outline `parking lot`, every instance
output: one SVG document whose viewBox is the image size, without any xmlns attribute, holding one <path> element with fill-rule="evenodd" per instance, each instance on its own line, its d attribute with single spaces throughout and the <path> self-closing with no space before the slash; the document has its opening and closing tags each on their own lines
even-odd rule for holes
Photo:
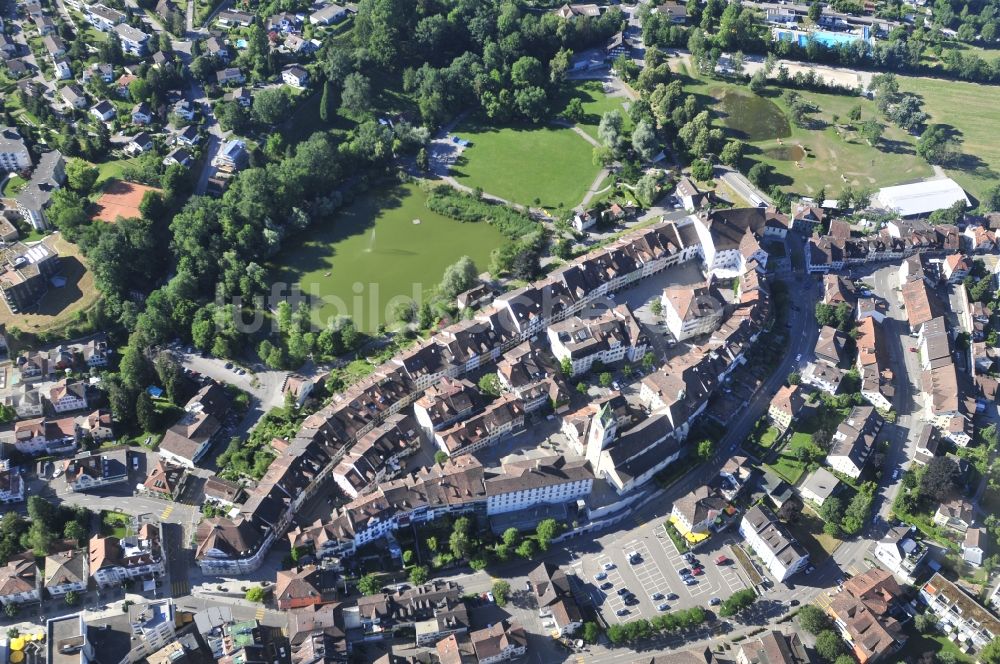
<svg viewBox="0 0 1000 664">
<path fill-rule="evenodd" d="M 713 597 L 723 600 L 748 585 L 733 564 L 717 565 L 715 561 L 721 555 L 733 561 L 728 545 L 722 544 L 724 536 L 716 535 L 720 546 L 706 546 L 706 551 L 694 554 L 705 570 L 689 586 L 681 579 L 680 570 L 693 567 L 676 548 L 668 536 L 662 523 L 650 523 L 647 528 L 632 532 L 628 538 L 607 547 L 600 554 L 585 558 L 575 566 L 580 584 L 578 589 L 585 599 L 599 611 L 609 623 L 622 623 L 642 617 L 649 618 L 661 612 L 658 606 L 666 604 L 665 612 L 697 606 L 708 608 Z M 617 593 L 624 588 L 635 595 L 637 602 L 627 607 L 622 595 Z M 627 555 L 632 552 L 639 554 L 634 564 L 629 562 Z M 622 610 L 629 611 L 623 615 L 617 615 Z M 597 579 L 603 573 L 607 578 Z"/>
</svg>

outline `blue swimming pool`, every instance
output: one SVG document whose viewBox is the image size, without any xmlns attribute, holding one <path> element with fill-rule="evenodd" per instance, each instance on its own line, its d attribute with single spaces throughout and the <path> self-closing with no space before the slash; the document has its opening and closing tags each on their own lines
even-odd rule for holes
<svg viewBox="0 0 1000 664">
<path fill-rule="evenodd" d="M 825 31 L 815 31 L 808 33 L 792 30 L 776 30 L 776 36 L 777 40 L 795 42 L 804 49 L 807 45 L 811 35 L 816 41 L 826 47 L 831 49 L 860 40 L 867 42 L 869 38 L 868 28 L 864 28 L 863 34 L 845 33 Z"/>
</svg>

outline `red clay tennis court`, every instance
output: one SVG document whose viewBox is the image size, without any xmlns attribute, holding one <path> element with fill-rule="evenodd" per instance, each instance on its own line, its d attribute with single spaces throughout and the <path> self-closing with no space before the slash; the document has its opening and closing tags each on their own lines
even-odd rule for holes
<svg viewBox="0 0 1000 664">
<path fill-rule="evenodd" d="M 124 181 L 115 181 L 107 186 L 104 192 L 96 203 L 96 211 L 94 219 L 110 222 L 114 222 L 118 217 L 127 218 L 136 218 L 141 217 L 139 207 L 147 191 L 160 191 L 156 188 Z"/>
</svg>

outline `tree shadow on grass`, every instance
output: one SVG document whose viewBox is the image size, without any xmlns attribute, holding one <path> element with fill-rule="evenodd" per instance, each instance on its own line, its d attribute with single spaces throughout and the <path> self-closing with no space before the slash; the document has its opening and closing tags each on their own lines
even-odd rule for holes
<svg viewBox="0 0 1000 664">
<path fill-rule="evenodd" d="M 891 154 L 908 155 L 915 155 L 916 152 L 912 144 L 900 140 L 888 139 L 883 137 L 878 144 L 878 149 L 882 152 Z"/>
</svg>

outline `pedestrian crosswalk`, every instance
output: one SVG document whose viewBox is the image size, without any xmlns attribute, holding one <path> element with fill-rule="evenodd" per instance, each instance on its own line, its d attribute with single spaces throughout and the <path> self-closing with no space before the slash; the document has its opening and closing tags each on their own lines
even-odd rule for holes
<svg viewBox="0 0 1000 664">
<path fill-rule="evenodd" d="M 165 508 L 160 515 L 160 520 L 162 521 L 167 519 L 172 513 L 174 509 L 174 504 L 170 503 Z"/>
<path fill-rule="evenodd" d="M 180 597 L 186 595 L 190 590 L 190 584 L 185 580 L 175 580 L 170 583 L 173 597 Z"/>
<path fill-rule="evenodd" d="M 254 618 L 258 621 L 262 621 L 265 616 L 265 608 L 262 606 L 257 608 Z"/>
</svg>

